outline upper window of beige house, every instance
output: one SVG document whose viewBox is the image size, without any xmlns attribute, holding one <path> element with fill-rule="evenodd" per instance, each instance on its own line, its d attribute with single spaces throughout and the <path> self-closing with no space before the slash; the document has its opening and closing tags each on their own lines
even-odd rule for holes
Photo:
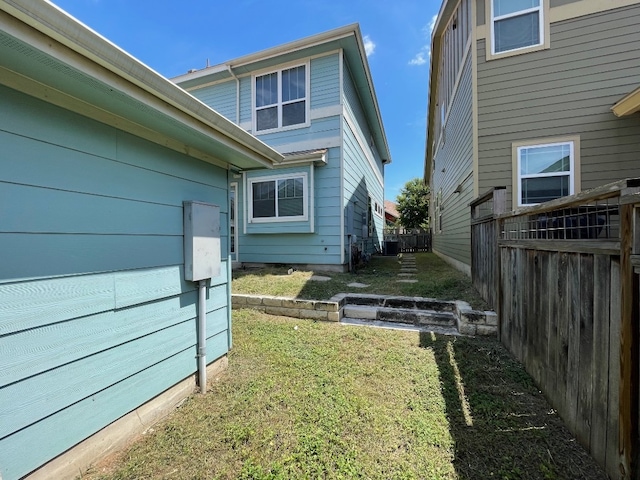
<svg viewBox="0 0 640 480">
<path fill-rule="evenodd" d="M 491 0 L 491 13 L 492 55 L 537 46 L 544 44 L 544 12 L 542 0 Z"/>
</svg>

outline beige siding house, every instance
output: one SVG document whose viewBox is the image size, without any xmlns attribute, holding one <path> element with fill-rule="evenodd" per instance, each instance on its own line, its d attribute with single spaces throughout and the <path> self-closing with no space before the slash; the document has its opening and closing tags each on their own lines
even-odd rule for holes
<svg viewBox="0 0 640 480">
<path fill-rule="evenodd" d="M 507 209 L 539 203 L 627 177 L 640 175 L 640 40 L 640 0 L 444 0 L 433 31 L 427 136 L 424 177 L 432 188 L 433 250 L 462 271 L 471 272 L 469 202 L 492 187 L 507 187 Z"/>
</svg>

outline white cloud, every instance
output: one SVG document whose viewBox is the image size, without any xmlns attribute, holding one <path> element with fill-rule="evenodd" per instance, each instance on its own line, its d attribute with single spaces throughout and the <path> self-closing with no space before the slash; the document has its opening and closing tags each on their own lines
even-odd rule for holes
<svg viewBox="0 0 640 480">
<path fill-rule="evenodd" d="M 438 14 L 434 15 L 428 24 L 424 29 L 429 37 L 430 37 L 432 32 L 433 32 L 438 15 L 436 15 Z"/>
<path fill-rule="evenodd" d="M 422 65 L 426 63 L 430 57 L 431 53 L 430 48 L 430 43 L 426 43 L 420 50 L 408 63 L 409 65 L 414 66 L 418 66 Z M 437 14 L 435 14 L 428 23 L 428 24 L 424 26 L 422 30 L 429 42 L 437 19 Z"/>
<path fill-rule="evenodd" d="M 420 51 L 409 61 L 409 65 L 416 66 L 422 65 L 426 63 L 427 61 L 428 60 L 424 57 L 426 56 L 430 56 L 430 51 Z M 429 50 L 427 46 L 427 50 Z"/>
<path fill-rule="evenodd" d="M 367 57 L 371 56 L 375 51 L 376 45 L 371 39 L 368 34 L 363 37 L 365 52 Z"/>
</svg>

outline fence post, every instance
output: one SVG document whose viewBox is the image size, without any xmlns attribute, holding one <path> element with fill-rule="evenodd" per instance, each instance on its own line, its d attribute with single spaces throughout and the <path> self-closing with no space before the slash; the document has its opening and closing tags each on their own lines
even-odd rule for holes
<svg viewBox="0 0 640 480">
<path fill-rule="evenodd" d="M 621 478 L 628 479 L 635 478 L 637 471 L 638 403 L 638 373 L 638 277 L 634 272 L 631 256 L 633 252 L 633 247 L 637 239 L 637 226 L 634 221 L 635 206 L 631 204 L 622 204 L 620 208 L 621 242 L 620 272 L 621 298 L 620 341 L 620 375 L 619 398 L 619 449 Z"/>
</svg>

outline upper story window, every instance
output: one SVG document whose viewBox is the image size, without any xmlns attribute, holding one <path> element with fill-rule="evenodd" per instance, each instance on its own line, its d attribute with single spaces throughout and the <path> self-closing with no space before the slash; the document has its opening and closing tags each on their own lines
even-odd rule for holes
<svg viewBox="0 0 640 480">
<path fill-rule="evenodd" d="M 276 177 L 262 177 L 249 180 L 249 218 L 252 223 L 280 221 L 301 221 L 309 219 L 307 213 L 308 196 L 307 175 L 303 173 Z"/>
<path fill-rule="evenodd" d="M 496 54 L 544 44 L 543 0 L 491 0 L 492 53 Z"/>
<path fill-rule="evenodd" d="M 308 94 L 308 82 L 307 65 L 300 65 L 255 77 L 254 88 L 254 132 L 260 132 L 290 127 L 304 126 L 308 124 L 308 111 L 309 107 Z"/>
<path fill-rule="evenodd" d="M 518 206 L 534 205 L 575 193 L 575 181 L 576 163 L 574 151 L 575 147 L 573 141 L 517 147 L 517 194 Z"/>
</svg>

